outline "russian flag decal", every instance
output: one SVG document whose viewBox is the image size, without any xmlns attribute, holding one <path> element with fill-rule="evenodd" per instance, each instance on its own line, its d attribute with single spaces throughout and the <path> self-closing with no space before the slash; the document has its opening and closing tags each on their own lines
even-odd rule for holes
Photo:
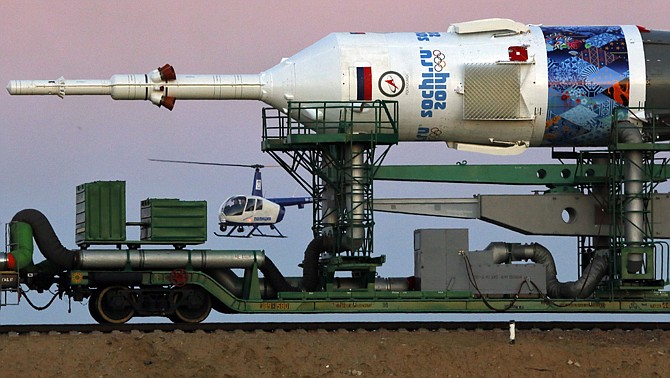
<svg viewBox="0 0 670 378">
<path fill-rule="evenodd" d="M 357 67 L 357 100 L 372 100 L 372 80 L 371 67 Z"/>
</svg>

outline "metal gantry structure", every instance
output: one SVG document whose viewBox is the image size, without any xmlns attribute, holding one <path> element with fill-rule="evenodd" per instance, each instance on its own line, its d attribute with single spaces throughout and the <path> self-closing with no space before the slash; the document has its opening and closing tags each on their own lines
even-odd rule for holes
<svg viewBox="0 0 670 378">
<path fill-rule="evenodd" d="M 610 278 L 610 287 L 626 291 L 653 292 L 663 288 L 669 281 L 668 243 L 659 239 L 667 238 L 667 234 L 658 230 L 656 226 L 664 213 L 659 205 L 663 197 L 657 191 L 658 185 L 667 180 L 668 157 L 660 157 L 657 153 L 670 151 L 670 143 L 657 143 L 658 137 L 657 119 L 653 119 L 649 128 L 645 132 L 646 142 L 631 143 L 620 138 L 628 131 L 636 132 L 634 124 L 617 122 L 615 117 L 615 129 L 612 135 L 612 142 L 609 148 L 611 171 L 609 183 L 609 192 L 608 209 L 613 227 L 610 228 L 610 249 L 613 256 L 612 276 Z M 630 260 L 634 255 L 641 265 L 640 271 L 632 271 L 626 267 L 625 262 Z M 626 225 L 634 225 L 632 232 L 640 234 L 638 243 L 627 240 Z M 640 157 L 639 162 L 629 156 L 637 153 Z M 639 188 L 637 190 L 627 190 L 628 185 Z M 635 171 L 634 176 L 626 173 L 631 171 Z"/>
<path fill-rule="evenodd" d="M 670 238 L 670 224 L 662 217 L 669 209 L 669 196 L 657 192 L 658 185 L 670 178 L 667 157 L 661 157 L 657 153 L 670 151 L 670 144 L 658 142 L 656 119 L 641 134 L 646 140 L 623 140 L 620 136 L 629 131 L 640 134 L 641 128 L 629 122 L 623 122 L 615 116 L 612 123 L 612 141 L 607 148 L 592 150 L 552 150 L 552 157 L 559 160 L 561 164 L 495 165 L 468 165 L 466 161 L 450 166 L 383 166 L 378 171 L 374 179 L 427 182 L 495 184 L 500 185 L 544 185 L 546 190 L 527 195 L 477 195 L 473 198 L 383 199 L 375 201 L 375 209 L 379 211 L 460 218 L 480 219 L 528 235 L 576 236 L 580 274 L 588 274 L 587 268 L 596 253 L 609 253 L 610 269 L 595 295 L 610 299 L 667 297 L 667 292 L 658 292 L 669 283 L 670 266 L 668 244 L 664 239 Z M 640 265 L 639 269 L 627 268 L 627 263 L 633 259 Z M 508 211 L 509 207 L 524 209 L 522 215 Z"/>
<path fill-rule="evenodd" d="M 373 259 L 373 210 L 412 214 L 480 219 L 529 235 L 556 235 L 577 237 L 577 249 L 580 274 L 588 274 L 588 264 L 597 253 L 607 253 L 611 267 L 596 295 L 605 298 L 640 297 L 655 296 L 668 282 L 668 243 L 656 240 L 670 237 L 670 225 L 662 221 L 660 214 L 670 205 L 668 197 L 657 193 L 656 186 L 669 178 L 668 159 L 657 156 L 658 152 L 670 150 L 668 143 L 656 143 L 655 119 L 644 133 L 651 142 L 620 140 L 626 128 L 638 128 L 630 123 L 621 123 L 613 116 L 611 144 L 606 148 L 594 150 L 552 150 L 552 155 L 561 164 L 493 165 L 468 165 L 466 161 L 450 166 L 382 166 L 381 163 L 390 146 L 398 142 L 393 132 L 397 103 L 376 101 L 367 103 L 345 102 L 292 102 L 287 113 L 292 118 L 273 109 L 265 109 L 263 115 L 263 149 L 285 168 L 315 199 L 313 223 L 314 237 L 327 235 L 334 239 L 330 253 L 321 261 L 326 287 L 335 270 L 366 270 L 369 275 L 384 262 L 384 255 Z M 373 199 L 373 184 L 375 180 L 513 185 L 542 185 L 547 188 L 540 193 L 525 195 L 479 195 L 469 199 L 439 198 Z M 640 269 L 626 269 L 628 260 L 639 261 Z M 528 210 L 520 215 L 508 211 L 510 205 Z M 385 146 L 384 151 L 375 159 L 377 145 Z M 340 112 L 339 122 L 332 122 L 332 112 Z M 300 174 L 298 168 L 304 168 L 307 177 Z M 634 242 L 625 233 L 637 235 Z M 365 114 L 363 109 L 375 115 Z"/>
<path fill-rule="evenodd" d="M 328 286 L 338 271 L 349 271 L 365 280 L 369 289 L 374 289 L 375 269 L 385 261 L 385 256 L 372 257 L 374 225 L 373 208 L 373 190 L 374 176 L 392 145 L 398 142 L 397 118 L 398 114 L 397 103 L 392 101 L 364 101 L 360 102 L 291 102 L 285 115 L 271 107 L 263 110 L 263 151 L 268 153 L 297 180 L 314 199 L 312 229 L 314 238 L 323 237 L 328 239 L 329 250 L 321 261 L 323 279 Z"/>
</svg>

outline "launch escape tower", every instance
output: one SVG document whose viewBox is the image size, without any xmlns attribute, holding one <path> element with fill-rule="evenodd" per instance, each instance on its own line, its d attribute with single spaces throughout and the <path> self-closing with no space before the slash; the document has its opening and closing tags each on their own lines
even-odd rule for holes
<svg viewBox="0 0 670 378">
<path fill-rule="evenodd" d="M 288 114 L 296 115 L 294 119 L 272 108 L 264 108 L 263 113 L 263 151 L 267 152 L 314 197 L 313 218 L 313 238 L 323 238 L 327 256 L 321 259 L 321 281 L 329 288 L 337 271 L 351 271 L 353 276 L 363 280 L 369 290 L 373 290 L 376 267 L 384 264 L 385 256 L 372 257 L 374 221 L 373 214 L 373 177 L 391 146 L 398 142 L 397 118 L 398 114 L 397 103 L 393 101 L 368 101 L 364 102 L 289 102 Z M 325 114 L 339 114 L 339 122 L 326 121 Z M 298 172 L 298 168 L 304 169 L 310 176 L 305 178 Z M 380 154 L 377 150 L 378 146 L 384 147 Z"/>
</svg>

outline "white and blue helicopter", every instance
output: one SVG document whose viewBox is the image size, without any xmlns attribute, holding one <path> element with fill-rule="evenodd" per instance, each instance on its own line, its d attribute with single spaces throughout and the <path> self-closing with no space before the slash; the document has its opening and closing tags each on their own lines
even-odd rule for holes
<svg viewBox="0 0 670 378">
<path fill-rule="evenodd" d="M 264 198 L 263 193 L 261 169 L 269 166 L 257 164 L 251 165 L 191 161 L 156 159 L 148 159 L 151 161 L 190 164 L 251 168 L 255 170 L 251 195 L 236 195 L 228 198 L 221 204 L 218 214 L 220 232 L 214 234 L 221 237 L 240 237 L 249 238 L 253 236 L 262 237 L 285 237 L 275 225 L 285 218 L 285 206 L 296 206 L 302 209 L 305 205 L 313 202 L 313 197 L 307 197 Z M 274 233 L 264 233 L 259 227 L 268 226 Z"/>
</svg>

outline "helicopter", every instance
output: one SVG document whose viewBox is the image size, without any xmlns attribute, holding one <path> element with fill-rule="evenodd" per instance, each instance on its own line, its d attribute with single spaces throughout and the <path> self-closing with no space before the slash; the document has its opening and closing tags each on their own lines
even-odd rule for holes
<svg viewBox="0 0 670 378">
<path fill-rule="evenodd" d="M 249 238 L 253 236 L 262 237 L 285 237 L 275 225 L 283 220 L 285 213 L 285 207 L 296 206 L 301 209 L 307 204 L 312 203 L 314 198 L 307 197 L 264 198 L 263 193 L 261 169 L 273 166 L 239 164 L 160 159 L 149 159 L 150 161 L 174 163 L 253 168 L 254 175 L 251 195 L 235 195 L 228 198 L 220 205 L 218 216 L 220 233 L 214 232 L 217 237 L 238 237 Z M 266 233 L 261 230 L 261 226 L 268 226 L 273 233 Z"/>
</svg>

